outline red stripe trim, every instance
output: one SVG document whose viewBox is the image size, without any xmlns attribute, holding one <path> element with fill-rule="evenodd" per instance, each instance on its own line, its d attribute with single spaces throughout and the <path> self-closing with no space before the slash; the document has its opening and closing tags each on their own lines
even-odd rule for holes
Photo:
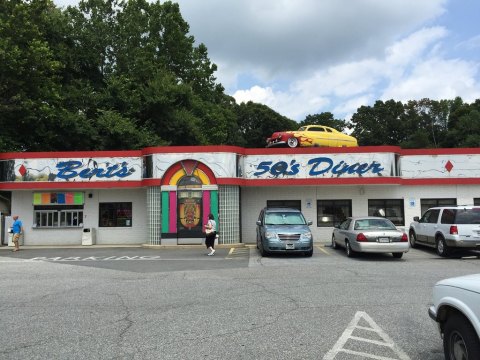
<svg viewBox="0 0 480 360">
<path fill-rule="evenodd" d="M 265 148 L 245 149 L 244 154 L 247 155 L 261 155 L 284 154 L 288 155 L 305 154 L 321 154 L 344 153 L 346 154 L 351 153 L 369 153 L 373 152 L 378 153 L 401 153 L 401 148 L 397 146 L 365 146 L 363 147 L 321 147 L 299 148 Z"/>
<path fill-rule="evenodd" d="M 430 149 L 405 149 L 401 151 L 401 156 L 416 155 L 455 155 L 476 154 L 480 154 L 480 147 L 478 148 L 452 148 Z"/>
<path fill-rule="evenodd" d="M 128 151 L 94 151 L 62 152 L 20 152 L 0 153 L 0 159 L 24 159 L 45 158 L 49 159 L 58 158 L 82 158 L 86 157 L 90 158 L 103 157 L 141 157 L 143 153 L 139 150 L 130 150 Z"/>
<path fill-rule="evenodd" d="M 161 180 L 163 179 L 159 179 L 155 178 L 156 179 L 143 179 L 141 182 L 142 186 L 161 186 Z"/>
<path fill-rule="evenodd" d="M 107 188 L 139 188 L 143 186 L 142 181 L 118 181 L 114 182 L 108 181 L 101 181 L 97 182 L 22 182 L 4 183 L 0 183 L 0 189 L 5 190 L 19 190 L 42 189 L 83 189 L 87 188 L 91 189 L 100 188 L 104 189 Z"/>
<path fill-rule="evenodd" d="M 402 179 L 401 185 L 476 185 L 480 184 L 480 178 L 433 178 L 429 179 Z"/>
<path fill-rule="evenodd" d="M 244 154 L 245 148 L 234 146 L 220 145 L 214 146 L 177 146 L 155 147 L 148 147 L 141 150 L 143 155 L 146 155 L 162 153 L 213 153 L 218 152 L 235 153 Z"/>
</svg>

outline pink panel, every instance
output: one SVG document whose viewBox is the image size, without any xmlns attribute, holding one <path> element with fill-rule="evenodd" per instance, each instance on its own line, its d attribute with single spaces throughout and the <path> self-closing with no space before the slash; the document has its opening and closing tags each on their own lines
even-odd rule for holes
<svg viewBox="0 0 480 360">
<path fill-rule="evenodd" d="M 203 209 L 203 223 L 201 224 L 206 224 L 208 221 L 208 216 L 211 211 L 210 204 L 210 191 L 203 191 L 203 205 L 202 203 Z"/>
<path fill-rule="evenodd" d="M 177 195 L 175 191 L 170 191 L 169 194 L 169 233 L 173 233 L 177 232 L 177 205 L 176 201 L 177 199 Z"/>
</svg>

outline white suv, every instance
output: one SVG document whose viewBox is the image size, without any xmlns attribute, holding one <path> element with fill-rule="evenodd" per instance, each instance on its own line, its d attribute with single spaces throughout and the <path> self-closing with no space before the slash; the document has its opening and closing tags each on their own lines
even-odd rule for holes
<svg viewBox="0 0 480 360">
<path fill-rule="evenodd" d="M 474 274 L 446 279 L 440 281 L 434 286 L 433 293 L 433 305 L 429 308 L 428 312 L 431 318 L 437 322 L 443 340 L 445 360 L 476 360 L 480 359 L 480 274 Z"/>
<path fill-rule="evenodd" d="M 439 255 L 443 257 L 450 255 L 453 249 L 475 249 L 480 250 L 480 206 L 443 206 L 428 209 L 421 218 L 414 217 L 414 221 L 410 225 L 409 234 L 410 244 L 412 248 L 419 244 L 434 247 Z"/>
</svg>

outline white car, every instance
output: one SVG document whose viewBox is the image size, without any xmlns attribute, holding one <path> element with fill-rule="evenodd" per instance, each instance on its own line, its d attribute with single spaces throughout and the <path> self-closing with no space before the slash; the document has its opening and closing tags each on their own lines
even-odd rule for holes
<svg viewBox="0 0 480 360">
<path fill-rule="evenodd" d="M 436 283 L 433 290 L 433 305 L 429 308 L 428 312 L 431 318 L 437 322 L 443 341 L 444 352 L 446 360 L 476 360 L 480 359 L 480 274 L 473 274 L 464 276 L 451 278 L 442 280 Z"/>
</svg>

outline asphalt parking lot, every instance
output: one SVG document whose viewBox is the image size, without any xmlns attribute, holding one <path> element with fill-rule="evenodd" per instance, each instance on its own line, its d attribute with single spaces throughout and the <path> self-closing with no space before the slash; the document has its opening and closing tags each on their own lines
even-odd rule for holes
<svg viewBox="0 0 480 360">
<path fill-rule="evenodd" d="M 317 243 L 312 257 L 278 255 L 262 258 L 254 246 L 218 249 L 214 257 L 207 256 L 205 247 L 188 247 L 176 249 L 154 249 L 138 247 L 38 248 L 25 247 L 18 253 L 0 247 L 0 264 L 3 274 L 0 278 L 0 328 L 7 329 L 10 336 L 0 338 L 0 359 L 68 358 L 73 359 L 155 359 L 398 359 L 443 360 L 441 340 L 427 312 L 433 284 L 442 278 L 480 272 L 479 253 L 471 252 L 449 259 L 440 258 L 430 249 L 412 249 L 401 259 L 394 259 L 390 254 L 364 255 L 351 259 L 342 251 Z"/>
</svg>

